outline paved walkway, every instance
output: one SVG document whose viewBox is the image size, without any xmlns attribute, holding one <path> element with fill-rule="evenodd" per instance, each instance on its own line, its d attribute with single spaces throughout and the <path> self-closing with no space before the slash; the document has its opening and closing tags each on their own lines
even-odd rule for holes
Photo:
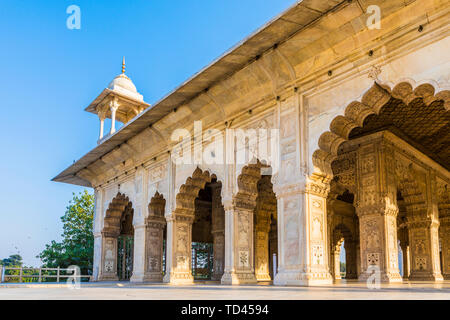
<svg viewBox="0 0 450 320">
<path fill-rule="evenodd" d="M 0 299 L 24 299 L 28 300 L 39 299 L 56 299 L 61 300 L 84 299 L 116 299 L 177 300 L 193 299 L 206 300 L 214 299 L 221 300 L 261 300 L 284 299 L 294 300 L 301 299 L 309 300 L 314 299 L 346 299 L 370 300 L 387 299 L 427 299 L 450 300 L 450 281 L 438 284 L 430 282 L 406 282 L 402 284 L 382 285 L 380 289 L 368 289 L 364 283 L 343 281 L 331 286 L 309 287 L 282 287 L 267 285 L 226 286 L 211 282 L 184 286 L 174 286 L 162 284 L 132 284 L 125 282 L 103 283 L 90 283 L 82 284 L 80 289 L 68 289 L 65 284 L 0 284 Z"/>
</svg>

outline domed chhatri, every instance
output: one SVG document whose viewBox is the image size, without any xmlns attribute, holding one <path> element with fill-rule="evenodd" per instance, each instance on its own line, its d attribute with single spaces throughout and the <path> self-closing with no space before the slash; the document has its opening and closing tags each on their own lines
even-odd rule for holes
<svg viewBox="0 0 450 320">
<path fill-rule="evenodd" d="M 130 92 L 137 93 L 137 90 L 135 86 L 131 80 L 124 74 L 120 74 L 111 81 L 107 88 L 112 90 L 123 89 L 130 91 Z"/>
<path fill-rule="evenodd" d="M 137 92 L 137 90 L 134 84 L 129 77 L 125 75 L 125 60 L 123 57 L 122 66 L 122 73 L 114 78 L 109 84 L 107 88 L 122 94 L 127 95 L 137 100 L 143 101 L 143 96 Z"/>
<path fill-rule="evenodd" d="M 115 126 L 116 119 L 125 124 L 135 117 L 151 105 L 145 102 L 142 95 L 138 93 L 136 87 L 131 80 L 125 73 L 125 60 L 123 57 L 122 66 L 122 73 L 115 77 L 103 91 L 85 110 L 92 113 L 97 114 L 100 120 L 100 133 L 98 142 L 99 144 L 116 131 Z M 111 119 L 111 127 L 109 135 L 104 137 L 104 121 L 107 117 Z"/>
</svg>

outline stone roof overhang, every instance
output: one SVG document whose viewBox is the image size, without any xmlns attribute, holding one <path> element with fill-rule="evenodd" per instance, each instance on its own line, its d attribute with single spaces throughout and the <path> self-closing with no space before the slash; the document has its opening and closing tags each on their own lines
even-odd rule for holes
<svg viewBox="0 0 450 320">
<path fill-rule="evenodd" d="M 134 98 L 120 93 L 115 91 L 108 88 L 105 88 L 100 94 L 89 106 L 85 108 L 85 111 L 92 113 L 97 114 L 97 106 L 107 99 L 110 96 L 116 96 L 121 99 L 133 105 L 142 106 L 143 108 L 147 108 L 151 105 L 147 103 L 146 102 L 135 99 Z"/>
<path fill-rule="evenodd" d="M 108 138 L 62 172 L 52 179 L 52 181 L 61 182 L 88 187 L 92 187 L 90 182 L 76 175 L 81 170 L 85 168 L 121 144 L 170 113 L 175 108 L 193 99 L 208 88 L 233 74 L 252 62 L 259 56 L 276 45 L 285 41 L 302 29 L 337 7 L 347 2 L 347 0 L 304 0 L 298 2 L 260 28 L 193 76 L 152 106 L 146 109 Z"/>
</svg>

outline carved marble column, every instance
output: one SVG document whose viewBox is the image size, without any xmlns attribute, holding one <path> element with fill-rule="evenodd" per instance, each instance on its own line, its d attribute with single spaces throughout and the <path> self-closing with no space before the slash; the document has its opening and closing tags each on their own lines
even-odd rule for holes
<svg viewBox="0 0 450 320">
<path fill-rule="evenodd" d="M 194 279 L 192 275 L 191 265 L 192 255 L 191 251 L 192 235 L 192 226 L 194 218 L 193 216 L 176 215 L 169 223 L 170 218 L 169 217 L 167 226 L 168 232 L 167 234 L 168 248 L 167 254 L 170 255 L 170 264 L 167 265 L 166 275 L 163 281 L 172 284 L 188 284 L 193 283 Z"/>
<path fill-rule="evenodd" d="M 237 200 L 235 204 L 231 206 L 225 207 L 225 212 L 226 218 L 225 223 L 226 229 L 225 233 L 226 245 L 226 263 L 224 273 L 221 280 L 221 284 L 244 284 L 257 282 L 254 271 L 253 258 L 253 212 L 254 204 L 247 204 L 242 200 Z"/>
<path fill-rule="evenodd" d="M 224 201 L 225 221 L 225 258 L 224 273 L 221 279 L 221 284 L 233 283 L 233 279 L 232 275 L 235 274 L 234 262 L 235 258 L 234 249 L 234 234 L 235 230 L 234 219 L 234 209 L 231 200 L 227 200 L 229 201 Z"/>
<path fill-rule="evenodd" d="M 443 281 L 440 265 L 439 242 L 439 218 L 438 193 L 435 174 L 429 170 L 425 171 L 416 166 L 409 165 L 403 168 L 403 190 L 402 194 L 405 200 L 405 205 L 407 214 L 406 218 L 408 231 L 411 259 L 411 273 L 408 279 L 416 280 Z"/>
<path fill-rule="evenodd" d="M 434 219 L 424 219 L 420 220 L 408 221 L 409 237 L 409 241 L 411 248 L 411 273 L 408 279 L 412 280 L 444 281 L 440 269 L 439 246 L 439 238 L 438 234 L 439 226 L 439 222 Z"/>
<path fill-rule="evenodd" d="M 162 195 L 157 192 L 152 199 L 148 207 L 149 214 L 145 220 L 143 243 L 144 241 L 144 272 L 140 281 L 151 282 L 161 282 L 163 279 L 163 252 L 164 228 L 166 224 L 166 220 L 164 216 L 166 202 Z M 136 276 L 134 280 L 139 280 Z"/>
<path fill-rule="evenodd" d="M 440 218 L 440 226 L 439 230 L 441 239 L 442 265 L 442 273 L 445 280 L 450 280 L 450 217 Z"/>
<path fill-rule="evenodd" d="M 99 188 L 94 188 L 94 194 L 95 198 L 94 207 L 93 226 L 94 244 L 93 267 L 93 281 L 98 281 L 99 277 L 102 267 L 102 258 L 103 246 L 102 235 L 101 231 L 103 222 L 103 208 L 102 204 L 104 191 Z"/>
<path fill-rule="evenodd" d="M 269 242 L 270 220 L 270 212 L 265 212 L 261 210 L 257 210 L 255 217 L 255 230 L 254 234 L 255 248 L 255 276 L 258 281 L 269 281 L 271 280 L 269 272 L 270 257 L 269 256 Z"/>
<path fill-rule="evenodd" d="M 269 234 L 271 227 L 271 216 L 276 214 L 276 204 L 277 202 L 275 194 L 273 192 L 273 187 L 271 181 L 271 176 L 263 175 L 257 184 L 258 195 L 256 199 L 256 204 L 254 217 L 255 221 L 254 237 L 255 247 L 255 275 L 258 281 L 270 281 L 270 270 L 269 266 L 271 257 L 269 255 Z"/>
<path fill-rule="evenodd" d="M 386 282 L 401 282 L 402 280 L 398 268 L 398 252 L 396 244 L 396 233 L 395 210 L 390 213 L 384 214 L 385 208 L 378 208 L 378 214 L 360 214 L 361 259 L 361 273 L 359 277 L 360 281 L 365 281 L 373 272 L 367 269 L 372 266 L 377 266 L 380 271 L 381 281 Z M 375 209 L 371 212 L 377 212 Z M 384 238 L 386 234 L 388 239 Z"/>
<path fill-rule="evenodd" d="M 357 279 L 358 279 L 361 273 L 361 262 L 360 255 L 361 257 L 360 250 L 360 245 L 359 240 L 356 245 L 356 269 Z"/>
<path fill-rule="evenodd" d="M 402 253 L 403 273 L 403 279 L 407 281 L 410 275 L 410 260 L 411 262 L 410 253 L 410 249 L 409 245 L 403 244 L 405 245 L 401 245 Z"/>
<path fill-rule="evenodd" d="M 220 281 L 224 273 L 225 257 L 225 214 L 221 199 L 221 189 L 220 184 L 212 187 L 212 224 L 213 246 L 213 253 L 214 257 L 213 262 L 213 269 L 212 280 Z"/>
<path fill-rule="evenodd" d="M 332 278 L 329 269 L 327 230 L 327 222 L 326 199 L 329 189 L 328 181 L 323 180 L 315 176 L 311 179 L 292 185 L 278 186 L 274 189 L 278 199 L 277 209 L 278 213 L 278 223 L 279 241 L 281 241 L 279 256 L 279 269 L 274 281 L 274 285 L 308 285 L 331 284 Z"/>
<path fill-rule="evenodd" d="M 102 238 L 101 233 L 97 232 L 94 232 L 94 246 L 93 267 L 93 276 L 92 281 L 99 281 L 99 274 L 101 273 L 102 265 L 102 260 L 101 262 L 102 256 L 102 249 L 103 251 L 102 244 Z"/>
<path fill-rule="evenodd" d="M 116 113 L 119 107 L 119 103 L 117 98 L 114 98 L 114 99 L 110 101 L 111 120 L 111 124 L 110 133 L 111 135 L 115 133 L 116 131 L 116 126 L 115 128 L 116 122 Z"/>
<path fill-rule="evenodd" d="M 138 225 L 134 225 L 134 231 L 133 238 L 134 238 L 133 245 L 134 243 L 133 252 L 133 267 L 132 274 L 130 278 L 130 282 L 144 282 L 144 277 L 146 266 L 146 255 L 145 251 L 146 245 L 146 227 L 143 223 Z"/>
<path fill-rule="evenodd" d="M 270 229 L 269 234 L 269 259 L 270 261 L 269 265 L 270 267 L 269 270 L 272 281 L 274 278 L 274 274 L 278 273 L 277 272 L 278 250 L 278 240 L 277 223 L 277 219 L 272 216 Z M 274 254 L 275 256 L 275 266 L 274 263 Z"/>
<path fill-rule="evenodd" d="M 335 280 L 339 280 L 341 279 L 340 264 L 340 245 L 338 244 L 339 245 L 334 245 L 331 253 L 332 261 L 332 267 L 331 269 L 333 273 L 332 274 Z"/>
<path fill-rule="evenodd" d="M 381 282 L 402 282 L 399 272 L 398 265 L 397 220 L 398 208 L 396 202 L 396 195 L 397 191 L 395 181 L 393 151 L 381 141 L 369 141 L 362 142 L 357 153 L 358 190 L 356 211 L 359 218 L 361 272 L 359 279 L 364 282 L 373 273 L 372 266 L 379 267 Z"/>
<path fill-rule="evenodd" d="M 443 181 L 439 181 L 437 185 L 439 220 L 440 224 L 439 231 L 439 235 L 441 243 L 442 266 L 442 270 L 443 276 L 445 280 L 450 280 L 450 188 L 450 184 L 446 183 Z"/>
<path fill-rule="evenodd" d="M 118 281 L 119 279 L 117 273 L 117 237 L 109 235 L 105 233 L 102 233 L 101 241 L 102 241 L 101 263 L 101 267 L 99 270 L 98 281 Z"/>
<path fill-rule="evenodd" d="M 402 223 L 399 225 L 398 234 L 398 238 L 400 242 L 400 246 L 402 251 L 403 279 L 408 280 L 410 273 L 410 249 L 408 237 L 408 230 L 406 226 L 406 223 Z"/>
<path fill-rule="evenodd" d="M 154 216 L 150 215 L 146 220 L 145 229 L 145 240 L 144 238 L 145 246 L 144 248 L 145 252 L 144 268 L 145 272 L 141 281 L 148 282 L 163 282 L 163 238 L 164 228 L 166 224 L 166 219 L 162 216 Z"/>
<path fill-rule="evenodd" d="M 224 272 L 225 254 L 225 236 L 223 228 L 222 230 L 212 232 L 213 236 L 213 253 L 214 257 L 213 262 L 213 273 L 211 277 L 212 280 L 220 281 L 222 277 Z"/>
</svg>

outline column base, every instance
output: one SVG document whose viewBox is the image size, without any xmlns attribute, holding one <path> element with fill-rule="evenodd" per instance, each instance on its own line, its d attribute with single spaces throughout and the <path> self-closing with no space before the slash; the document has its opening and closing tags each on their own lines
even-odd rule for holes
<svg viewBox="0 0 450 320">
<path fill-rule="evenodd" d="M 445 274 L 444 272 L 443 276 L 444 280 L 450 280 L 450 274 Z"/>
<path fill-rule="evenodd" d="M 412 281 L 429 281 L 440 282 L 444 281 L 444 279 L 443 275 L 439 273 L 421 272 L 415 271 L 417 272 L 412 271 L 409 277 L 409 280 Z"/>
<path fill-rule="evenodd" d="M 399 283 L 403 282 L 403 280 L 402 276 L 398 273 L 390 273 L 388 274 L 384 272 L 380 272 L 379 282 L 384 283 Z M 375 274 L 373 273 L 372 273 L 365 272 L 361 273 L 358 279 L 358 281 L 362 282 L 366 282 L 369 278 L 371 276 Z"/>
<path fill-rule="evenodd" d="M 163 279 L 163 282 L 172 285 L 180 285 L 193 284 L 194 282 L 194 277 L 189 273 L 169 273 L 171 274 L 166 274 Z"/>
<path fill-rule="evenodd" d="M 305 286 L 328 285 L 333 284 L 333 279 L 330 273 L 326 272 L 322 273 L 307 273 L 296 271 L 279 271 L 276 275 L 274 281 L 274 285 L 281 286 Z"/>
<path fill-rule="evenodd" d="M 225 272 L 222 277 L 221 282 L 221 284 L 227 285 L 246 284 L 256 284 L 257 280 L 254 274 L 254 273 L 249 272 L 245 273 L 229 272 Z"/>
<path fill-rule="evenodd" d="M 351 274 L 347 274 L 345 275 L 345 279 L 358 279 L 358 277 L 356 273 L 349 273 Z"/>
<path fill-rule="evenodd" d="M 130 280 L 130 282 L 136 283 L 149 282 L 163 282 L 163 274 L 159 272 L 149 272 L 142 275 L 133 275 Z"/>
<path fill-rule="evenodd" d="M 267 273 L 265 274 L 256 274 L 256 276 L 255 276 L 258 282 L 259 281 L 270 281 L 272 280 L 269 274 Z"/>
<path fill-rule="evenodd" d="M 98 279 L 96 280 L 100 282 L 101 281 L 119 281 L 119 279 L 117 275 L 99 275 Z"/>
</svg>

